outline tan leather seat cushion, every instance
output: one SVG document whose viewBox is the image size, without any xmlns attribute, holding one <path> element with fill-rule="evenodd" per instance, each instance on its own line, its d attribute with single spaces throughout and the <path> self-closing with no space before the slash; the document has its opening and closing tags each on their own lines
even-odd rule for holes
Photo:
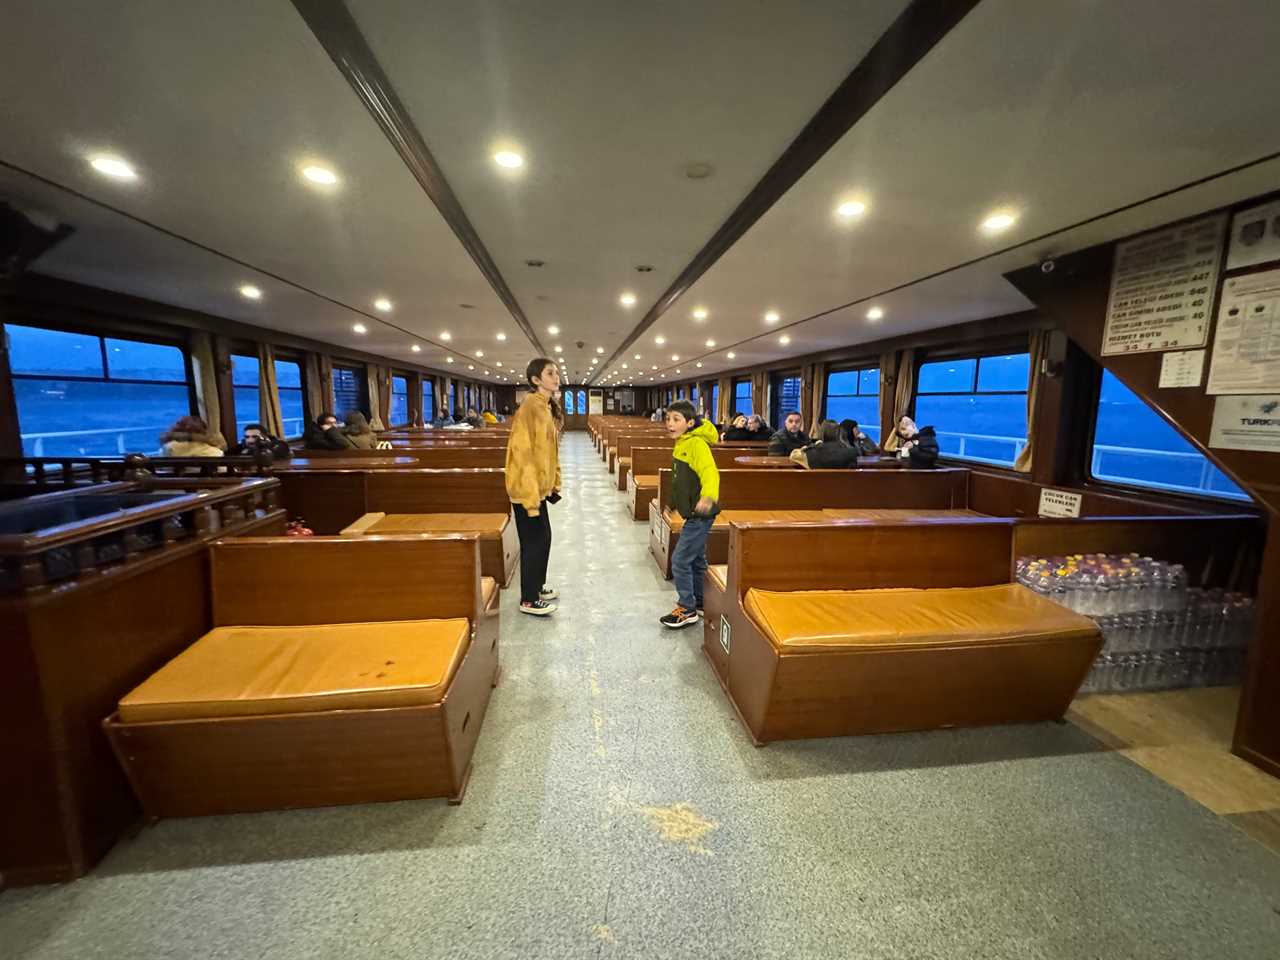
<svg viewBox="0 0 1280 960">
<path fill-rule="evenodd" d="M 1015 583 L 982 587 L 921 589 L 908 588 L 847 591 L 797 591 L 783 592 L 749 589 L 744 602 L 749 615 L 778 649 L 785 652 L 829 651 L 835 648 L 858 649 L 925 648 L 972 644 L 1014 643 L 1030 639 L 1095 637 L 1099 631 L 1095 623 Z"/>
<path fill-rule="evenodd" d="M 299 626 L 232 626 L 213 629 L 119 702 L 120 719 L 132 722 L 393 707 L 439 703 L 468 645 L 470 625 L 467 619 L 450 619 Z"/>
<path fill-rule="evenodd" d="M 369 534 L 414 533 L 463 533 L 476 532 L 485 537 L 501 536 L 509 520 L 509 514 L 495 513 L 433 513 L 429 514 L 390 514 L 371 525 L 365 532 Z"/>
<path fill-rule="evenodd" d="M 496 579 L 491 577 L 481 577 L 482 608 L 486 609 L 490 606 L 493 598 L 499 588 Z"/>
<path fill-rule="evenodd" d="M 972 516 L 977 517 L 985 515 L 968 509 L 868 509 L 828 508 L 821 511 L 828 519 L 851 519 L 875 521 L 890 521 L 908 519 L 942 518 L 949 519 Z"/>
<path fill-rule="evenodd" d="M 726 510 L 716 515 L 712 527 L 723 527 L 732 522 L 776 522 L 780 523 L 801 522 L 819 522 L 827 519 L 820 510 Z M 670 528 L 674 532 L 681 530 L 685 519 L 668 508 L 666 515 Z"/>
<path fill-rule="evenodd" d="M 620 456 L 617 458 L 617 462 L 622 465 L 630 466 L 632 459 L 630 456 Z"/>
<path fill-rule="evenodd" d="M 659 475 L 632 475 L 632 476 L 637 487 L 657 487 L 659 483 Z"/>
<path fill-rule="evenodd" d="M 728 567 L 726 563 L 725 565 L 710 565 L 707 569 L 712 580 L 721 591 L 725 590 L 727 585 L 727 575 Z"/>
</svg>

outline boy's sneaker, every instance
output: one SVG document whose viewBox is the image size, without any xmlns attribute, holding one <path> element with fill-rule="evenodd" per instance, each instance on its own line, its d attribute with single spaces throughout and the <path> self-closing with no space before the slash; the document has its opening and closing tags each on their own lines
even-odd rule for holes
<svg viewBox="0 0 1280 960">
<path fill-rule="evenodd" d="M 539 600 L 531 602 L 522 601 L 519 606 L 519 612 L 535 616 L 547 616 L 553 613 L 557 610 L 557 606 L 544 600 Z"/>
<path fill-rule="evenodd" d="M 660 623 L 669 628 L 677 629 L 699 623 L 697 611 L 686 609 L 677 605 L 672 612 L 660 618 Z"/>
<path fill-rule="evenodd" d="M 559 594 L 556 589 L 544 586 L 540 591 L 539 598 L 543 601 L 551 601 L 559 599 Z"/>
</svg>

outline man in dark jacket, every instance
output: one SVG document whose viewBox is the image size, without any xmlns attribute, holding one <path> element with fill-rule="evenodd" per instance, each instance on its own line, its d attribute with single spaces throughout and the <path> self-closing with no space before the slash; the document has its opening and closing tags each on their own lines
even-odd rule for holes
<svg viewBox="0 0 1280 960">
<path fill-rule="evenodd" d="M 354 444 L 338 427 L 337 418 L 331 413 L 325 412 L 316 417 L 314 424 L 309 424 L 304 434 L 304 445 L 306 449 L 355 449 Z"/>
<path fill-rule="evenodd" d="M 227 451 L 227 456 L 251 456 L 262 450 L 269 451 L 275 461 L 288 460 L 291 456 L 291 450 L 286 442 L 273 436 L 259 423 L 250 423 L 245 426 L 242 439 Z"/>
<path fill-rule="evenodd" d="M 913 468 L 935 468 L 939 453 L 939 447 L 934 426 L 924 426 L 908 443 L 908 458 L 909 466 Z"/>
<path fill-rule="evenodd" d="M 792 450 L 801 449 L 808 445 L 810 441 L 803 431 L 803 420 L 799 411 L 791 411 L 786 414 L 783 427 L 772 435 L 769 442 L 768 453 L 773 456 L 789 456 Z"/>
</svg>

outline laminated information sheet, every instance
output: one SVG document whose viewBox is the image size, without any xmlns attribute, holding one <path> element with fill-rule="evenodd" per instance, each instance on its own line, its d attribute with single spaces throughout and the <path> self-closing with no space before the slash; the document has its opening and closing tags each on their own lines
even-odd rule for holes
<svg viewBox="0 0 1280 960">
<path fill-rule="evenodd" d="M 1117 244 L 1102 345 L 1102 355 L 1157 351 L 1206 346 L 1208 336 L 1210 308 L 1217 279 L 1226 224 L 1225 213 L 1170 227 Z"/>
<path fill-rule="evenodd" d="M 1280 269 L 1227 279 L 1224 283 L 1219 307 L 1207 389 L 1208 394 L 1280 394 Z"/>
</svg>

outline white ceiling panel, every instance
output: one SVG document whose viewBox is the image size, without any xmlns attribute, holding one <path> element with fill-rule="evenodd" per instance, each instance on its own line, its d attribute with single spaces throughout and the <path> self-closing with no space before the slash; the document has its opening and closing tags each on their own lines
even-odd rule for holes
<svg viewBox="0 0 1280 960">
<path fill-rule="evenodd" d="M 1205 8 L 1146 0 L 1124 4 L 1079 0 L 1050 5 L 984 0 L 718 261 L 644 336 L 648 346 L 659 333 L 667 338 L 666 354 L 700 355 L 709 336 L 719 345 L 703 370 L 739 366 L 723 356 L 727 346 L 768 331 L 764 312 L 777 309 L 784 324 L 826 312 L 1226 169 L 1280 150 L 1273 93 L 1280 88 L 1280 18 L 1271 2 L 1233 2 Z M 1028 307 L 1000 276 L 1048 251 L 1034 247 L 966 269 L 961 277 L 929 283 L 929 296 L 901 292 L 885 299 L 886 319 L 870 332 L 861 310 L 835 314 L 790 329 L 791 344 L 754 345 L 751 356 L 762 361 Z M 1188 193 L 1174 201 L 1058 238 L 1046 248 L 1060 252 L 1107 240 L 1206 208 L 1204 192 Z M 1218 184 L 1213 193 L 1223 204 L 1278 186 L 1253 174 Z M 977 230 L 984 215 L 1002 206 L 1021 212 L 1015 227 L 995 238 Z M 864 196 L 870 208 L 860 220 L 846 224 L 832 214 L 841 198 L 853 194 Z M 698 305 L 710 311 L 705 324 L 690 319 Z M 1247 81 L 1225 64 L 1250 64 Z"/>
</svg>

